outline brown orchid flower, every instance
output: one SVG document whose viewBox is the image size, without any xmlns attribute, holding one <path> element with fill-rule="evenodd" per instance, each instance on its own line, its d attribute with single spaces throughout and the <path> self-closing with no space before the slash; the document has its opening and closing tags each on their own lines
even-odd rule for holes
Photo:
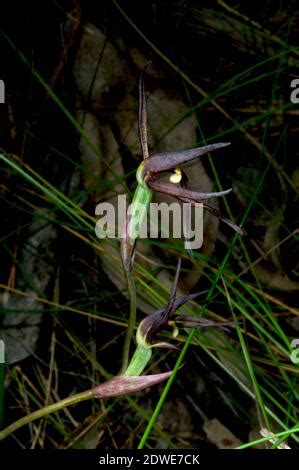
<svg viewBox="0 0 299 470">
<path fill-rule="evenodd" d="M 191 204 L 202 203 L 204 208 L 228 225 L 240 234 L 243 234 L 242 229 L 221 214 L 220 212 L 205 201 L 212 198 L 225 196 L 230 193 L 232 189 L 216 192 L 202 192 L 192 191 L 187 176 L 181 169 L 181 165 L 191 162 L 208 153 L 225 147 L 231 144 L 227 142 L 212 144 L 187 150 L 176 151 L 150 154 L 148 148 L 146 103 L 144 85 L 144 70 L 141 74 L 139 84 L 139 130 L 143 161 L 137 171 L 137 179 L 139 183 L 144 184 L 152 190 L 172 196 L 184 202 L 190 202 Z M 171 171 L 174 173 L 170 176 L 170 183 L 159 181 L 156 178 L 163 173 Z M 178 182 L 181 186 L 176 186 Z"/>
<path fill-rule="evenodd" d="M 140 141 L 143 159 L 136 172 L 136 177 L 138 184 L 133 198 L 132 207 L 136 206 L 126 218 L 125 234 L 122 244 L 122 256 L 124 268 L 127 272 L 131 269 L 135 251 L 135 245 L 138 234 L 134 227 L 140 227 L 145 215 L 154 191 L 172 196 L 180 201 L 194 205 L 201 203 L 205 209 L 229 226 L 238 233 L 242 235 L 243 233 L 242 229 L 206 201 L 212 198 L 225 196 L 230 193 L 232 189 L 216 192 L 203 192 L 193 191 L 189 183 L 188 178 L 181 168 L 183 164 L 191 162 L 204 155 L 215 150 L 223 148 L 231 144 L 228 143 L 217 143 L 187 150 L 176 151 L 150 154 L 148 146 L 147 129 L 147 120 L 146 103 L 144 85 L 144 71 L 140 74 L 139 87 L 139 110 L 138 117 Z M 165 172 L 172 172 L 170 178 L 170 182 L 159 181 L 157 178 Z"/>
<path fill-rule="evenodd" d="M 132 273 L 136 243 L 140 230 L 141 225 L 146 215 L 154 191 L 170 195 L 185 203 L 193 205 L 202 204 L 204 208 L 224 222 L 238 233 L 243 234 L 243 230 L 233 222 L 225 217 L 207 202 L 210 198 L 226 196 L 232 189 L 218 192 L 203 192 L 193 191 L 186 175 L 181 168 L 183 164 L 193 161 L 197 158 L 212 151 L 228 146 L 230 143 L 217 143 L 187 150 L 150 154 L 148 146 L 147 127 L 147 116 L 144 83 L 145 68 L 139 79 L 139 109 L 138 118 L 140 142 L 143 159 L 136 172 L 136 177 L 138 184 L 131 204 L 126 215 L 124 231 L 121 243 L 121 254 L 124 271 L 127 281 L 129 296 L 132 300 L 131 305 L 129 325 L 127 332 L 124 349 L 126 359 L 123 363 L 122 371 L 126 370 L 129 347 L 136 316 L 135 289 Z M 172 295 L 167 306 L 163 309 L 154 313 L 141 322 L 137 332 L 137 343 L 145 348 L 151 347 L 153 338 L 160 329 L 167 325 L 172 314 L 187 301 L 195 298 L 197 294 L 176 298 L 176 291 L 178 279 L 179 267 L 178 267 Z M 187 327 L 215 325 L 197 318 L 187 317 L 183 319 L 179 317 L 176 321 L 183 322 Z M 160 175 L 168 171 L 172 172 L 169 183 L 157 180 Z"/>
<path fill-rule="evenodd" d="M 158 343 L 154 343 L 154 338 L 158 332 L 162 330 L 165 326 L 169 325 L 177 327 L 178 325 L 185 328 L 199 328 L 213 326 L 224 328 L 233 324 L 232 322 L 214 322 L 204 318 L 191 315 L 181 314 L 176 316 L 175 319 L 171 318 L 175 312 L 187 302 L 207 293 L 207 291 L 176 297 L 177 288 L 181 265 L 181 258 L 179 258 L 171 294 L 168 303 L 164 308 L 160 309 L 149 315 L 140 323 L 137 333 L 137 343 L 145 347 L 167 347 L 177 349 L 169 343 L 160 342 Z"/>
</svg>

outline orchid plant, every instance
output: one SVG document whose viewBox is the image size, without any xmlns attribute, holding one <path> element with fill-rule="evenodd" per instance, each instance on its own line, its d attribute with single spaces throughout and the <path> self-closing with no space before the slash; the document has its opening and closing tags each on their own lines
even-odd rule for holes
<svg viewBox="0 0 299 470">
<path fill-rule="evenodd" d="M 130 315 L 124 348 L 123 361 L 121 373 L 125 375 L 133 375 L 137 372 L 141 373 L 149 359 L 151 355 L 151 338 L 168 323 L 171 314 L 189 300 L 196 298 L 198 294 L 183 297 L 179 300 L 175 298 L 180 268 L 180 260 L 177 269 L 172 296 L 166 308 L 151 315 L 142 321 L 137 331 L 137 347 L 129 367 L 128 360 L 131 340 L 134 331 L 136 314 L 136 293 L 134 279 L 132 272 L 138 234 L 138 229 L 141 225 L 146 214 L 154 192 L 160 192 L 174 197 L 183 202 L 187 202 L 193 205 L 202 204 L 204 208 L 217 217 L 242 236 L 243 232 L 235 223 L 228 219 L 206 201 L 212 198 L 225 196 L 230 193 L 233 189 L 217 192 L 198 192 L 191 189 L 188 178 L 181 166 L 198 158 L 210 152 L 231 145 L 227 143 L 217 143 L 187 150 L 150 154 L 148 146 L 146 100 L 144 82 L 145 69 L 140 75 L 139 86 L 139 135 L 143 160 L 136 171 L 137 187 L 134 194 L 131 206 L 126 218 L 125 236 L 122 241 L 121 250 L 123 266 L 127 281 L 130 304 Z M 171 172 L 169 182 L 159 181 L 157 177 L 166 172 Z M 189 318 L 189 323 L 195 327 L 201 326 L 198 319 Z"/>
<path fill-rule="evenodd" d="M 144 70 L 141 74 L 139 82 L 139 134 L 143 159 L 136 172 L 137 186 L 130 209 L 126 219 L 125 235 L 121 243 L 121 254 L 124 272 L 127 280 L 128 292 L 130 303 L 130 313 L 124 346 L 122 368 L 119 375 L 91 389 L 69 397 L 40 409 L 16 421 L 0 432 L 0 441 L 19 428 L 33 421 L 71 405 L 90 399 L 107 398 L 123 395 L 138 391 L 167 379 L 171 375 L 172 371 L 156 374 L 142 375 L 151 358 L 153 348 L 162 347 L 178 349 L 169 343 L 156 341 L 156 335 L 165 327 L 172 326 L 176 334 L 178 325 L 187 328 L 199 328 L 211 326 L 226 328 L 231 322 L 217 323 L 191 315 L 181 314 L 172 317 L 186 302 L 193 300 L 207 292 L 177 296 L 177 289 L 181 265 L 181 259 L 179 258 L 172 289 L 167 305 L 143 319 L 137 329 L 136 338 L 136 349 L 130 361 L 130 345 L 135 330 L 136 308 L 136 293 L 133 269 L 138 231 L 135 227 L 140 227 L 154 192 L 170 195 L 183 202 L 187 202 L 193 205 L 202 204 L 204 208 L 228 225 L 238 233 L 243 234 L 242 229 L 224 216 L 207 202 L 210 198 L 226 196 L 232 189 L 218 192 L 201 192 L 193 191 L 186 175 L 181 166 L 198 158 L 210 152 L 226 147 L 230 143 L 217 143 L 187 150 L 158 153 L 150 155 L 148 146 L 147 131 L 147 117 L 144 84 Z M 171 172 L 169 183 L 160 181 L 159 176 L 166 172 Z"/>
</svg>

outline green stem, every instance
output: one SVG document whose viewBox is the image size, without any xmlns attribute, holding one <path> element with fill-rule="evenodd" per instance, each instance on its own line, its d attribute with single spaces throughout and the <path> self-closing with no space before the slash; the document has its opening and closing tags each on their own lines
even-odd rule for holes
<svg viewBox="0 0 299 470">
<path fill-rule="evenodd" d="M 129 357 L 131 341 L 134 334 L 134 331 L 136 319 L 136 288 L 134 279 L 133 275 L 131 271 L 124 270 L 127 282 L 128 292 L 129 296 L 130 310 L 128 325 L 125 338 L 123 350 L 122 366 L 121 368 L 120 375 L 124 375 L 127 369 L 129 361 Z"/>
<path fill-rule="evenodd" d="M 151 358 L 152 352 L 151 348 L 145 348 L 139 345 L 138 345 L 136 349 L 128 367 L 124 374 L 126 376 L 140 376 Z"/>
<path fill-rule="evenodd" d="M 0 440 L 4 439 L 12 433 L 25 425 L 30 423 L 35 420 L 42 418 L 50 414 L 58 411 L 64 408 L 83 401 L 93 398 L 93 394 L 92 390 L 88 390 L 66 398 L 58 402 L 51 404 L 17 420 L 5 428 L 4 430 L 0 431 Z"/>
</svg>

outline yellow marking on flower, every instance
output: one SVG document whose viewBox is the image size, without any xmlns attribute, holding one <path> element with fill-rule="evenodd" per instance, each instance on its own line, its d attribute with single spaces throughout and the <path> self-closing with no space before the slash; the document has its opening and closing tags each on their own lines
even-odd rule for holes
<svg viewBox="0 0 299 470">
<path fill-rule="evenodd" d="M 182 178 L 182 173 L 180 168 L 176 168 L 175 167 L 174 172 L 170 177 L 170 182 L 175 184 L 180 182 Z"/>
<path fill-rule="evenodd" d="M 172 337 L 175 338 L 178 336 L 179 332 L 179 330 L 175 322 L 176 321 L 170 320 L 167 324 L 173 328 Z"/>
</svg>

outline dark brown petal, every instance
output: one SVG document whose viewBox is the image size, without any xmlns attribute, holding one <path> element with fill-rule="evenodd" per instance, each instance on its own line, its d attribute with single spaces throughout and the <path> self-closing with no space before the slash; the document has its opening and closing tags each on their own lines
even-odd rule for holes
<svg viewBox="0 0 299 470">
<path fill-rule="evenodd" d="M 181 258 L 179 258 L 177 266 L 176 271 L 175 277 L 172 289 L 167 306 L 147 316 L 141 323 L 139 327 L 140 333 L 145 339 L 148 344 L 152 344 L 154 336 L 167 324 L 174 310 L 175 304 L 175 300 L 180 271 L 181 263 Z"/>
<path fill-rule="evenodd" d="M 146 162 L 144 166 L 144 170 L 143 174 L 145 175 L 149 173 L 153 174 L 161 172 L 170 170 L 185 163 L 189 162 L 201 156 L 210 152 L 230 145 L 230 143 L 217 143 L 201 147 L 199 147 L 187 150 L 178 151 L 153 154 L 150 157 Z"/>
<path fill-rule="evenodd" d="M 244 235 L 244 231 L 237 225 L 229 219 L 222 215 L 222 213 L 213 207 L 202 201 L 214 197 L 220 197 L 225 195 L 232 191 L 231 189 L 224 191 L 212 193 L 202 193 L 194 191 L 189 190 L 184 188 L 173 185 L 174 184 L 149 179 L 147 182 L 148 186 L 155 191 L 167 194 L 176 197 L 183 202 L 188 202 L 192 204 L 198 203 L 202 203 L 204 208 L 217 217 L 222 221 L 229 226 L 234 230 L 241 235 Z"/>
<path fill-rule="evenodd" d="M 179 297 L 173 301 L 170 306 L 170 301 L 167 306 L 160 309 L 147 316 L 140 324 L 140 332 L 143 337 L 145 337 L 147 343 L 152 344 L 154 337 L 160 330 L 166 326 L 170 318 L 173 313 L 187 302 L 196 298 L 200 295 L 207 293 L 209 291 L 204 291 L 202 292 L 196 293 L 188 295 L 184 295 Z"/>
<path fill-rule="evenodd" d="M 238 233 L 243 236 L 244 235 L 244 231 L 237 225 L 229 219 L 224 216 L 221 212 L 212 206 L 204 202 L 202 202 L 204 208 L 217 217 L 222 221 L 229 226 Z M 195 201 L 192 199 L 184 197 L 178 196 L 177 196 L 180 201 L 189 203 L 188 202 L 192 204 L 195 204 L 202 201 Z M 164 191 L 159 191 L 162 192 L 166 192 Z M 196 193 L 199 194 L 201 193 Z M 217 193 L 220 194 L 222 193 Z"/>
<path fill-rule="evenodd" d="M 196 293 L 187 295 L 183 295 L 175 299 L 173 307 L 173 312 L 174 312 L 184 305 L 186 303 L 199 297 L 199 296 L 207 294 L 209 291 L 207 290 Z M 164 311 L 165 307 L 164 307 L 156 312 L 157 314 L 161 314 Z"/>
<path fill-rule="evenodd" d="M 147 182 L 148 186 L 155 191 L 163 193 L 174 196 L 174 197 L 183 198 L 188 202 L 201 202 L 204 200 L 216 197 L 221 197 L 229 194 L 232 190 L 231 188 L 227 190 L 219 192 L 215 192 L 205 193 L 194 191 L 181 187 L 175 185 L 171 183 L 149 179 Z"/>
<path fill-rule="evenodd" d="M 218 210 L 208 204 L 204 203 L 203 202 L 203 207 L 211 213 L 217 217 L 227 225 L 229 226 L 239 234 L 242 235 L 244 235 L 244 231 L 237 225 L 229 219 L 222 215 L 222 213 Z"/>
<path fill-rule="evenodd" d="M 199 322 L 185 321 L 181 321 L 179 325 L 177 326 L 184 328 L 195 328 L 197 329 L 207 327 L 216 327 L 227 332 L 228 331 L 229 331 L 227 327 L 224 325 L 231 326 L 227 324 L 230 322 L 219 323 L 221 322 L 213 322 L 205 324 L 203 324 Z"/>
<path fill-rule="evenodd" d="M 94 398 L 105 398 L 114 397 L 136 392 L 153 385 L 157 384 L 166 379 L 171 375 L 172 371 L 168 372 L 144 376 L 118 376 L 93 388 L 92 391 Z"/>
<path fill-rule="evenodd" d="M 211 320 L 207 319 L 203 317 L 198 317 L 191 315 L 185 314 L 181 314 L 183 315 L 177 315 L 175 318 L 175 323 L 179 323 L 179 326 L 185 328 L 196 328 L 213 327 L 217 327 L 225 331 L 228 331 L 228 326 L 232 326 L 235 325 L 235 322 L 226 321 L 224 322 L 215 322 Z"/>
<path fill-rule="evenodd" d="M 149 158 L 148 142 L 147 135 L 147 121 L 146 100 L 144 86 L 144 76 L 146 68 L 148 64 L 147 64 L 142 72 L 141 71 L 139 82 L 139 118 L 138 116 L 139 122 L 139 128 L 140 142 L 142 151 L 143 159 L 145 160 Z"/>
</svg>

